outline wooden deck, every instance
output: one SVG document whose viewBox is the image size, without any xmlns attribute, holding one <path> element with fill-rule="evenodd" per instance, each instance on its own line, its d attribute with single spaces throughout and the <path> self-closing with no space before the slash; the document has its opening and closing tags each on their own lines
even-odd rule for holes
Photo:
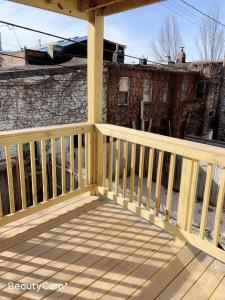
<svg viewBox="0 0 225 300">
<path fill-rule="evenodd" d="M 224 299 L 225 281 L 225 265 L 207 255 L 195 248 L 190 246 L 181 247 L 176 244 L 172 236 L 107 199 L 102 198 L 83 196 L 75 198 L 0 228 L 1 237 L 0 250 L 0 299 L 77 299 L 162 299 Z M 40 291 L 30 289 L 25 291 L 23 284 L 33 284 L 42 284 Z M 20 289 L 10 288 L 9 282 L 21 284 Z M 57 284 L 65 284 L 60 290 L 55 290 Z"/>
</svg>

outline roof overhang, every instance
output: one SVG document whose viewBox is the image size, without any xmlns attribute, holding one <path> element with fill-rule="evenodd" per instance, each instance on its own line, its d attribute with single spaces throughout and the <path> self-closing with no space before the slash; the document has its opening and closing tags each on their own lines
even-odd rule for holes
<svg viewBox="0 0 225 300">
<path fill-rule="evenodd" d="M 75 17 L 81 19 L 88 20 L 88 16 L 93 10 L 100 9 L 102 10 L 102 15 L 106 16 L 121 12 L 132 9 L 151 4 L 158 2 L 165 1 L 163 0 L 9 0 L 9 1 L 18 3 L 50 11 Z"/>
</svg>

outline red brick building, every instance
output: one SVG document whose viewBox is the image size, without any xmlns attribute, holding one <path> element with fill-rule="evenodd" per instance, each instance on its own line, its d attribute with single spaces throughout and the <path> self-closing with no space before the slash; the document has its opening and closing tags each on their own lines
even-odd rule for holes
<svg viewBox="0 0 225 300">
<path fill-rule="evenodd" d="M 108 123 L 129 127 L 134 127 L 161 134 L 172 135 L 170 136 L 181 138 L 190 133 L 195 134 L 201 134 L 202 128 L 202 121 L 196 123 L 196 127 L 189 124 L 191 114 L 199 110 L 202 111 L 200 119 L 204 117 L 204 95 L 198 97 L 197 89 L 199 88 L 199 83 L 201 79 L 199 72 L 176 69 L 168 66 L 162 67 L 135 65 L 111 65 L 108 70 L 109 77 L 108 82 Z"/>
</svg>

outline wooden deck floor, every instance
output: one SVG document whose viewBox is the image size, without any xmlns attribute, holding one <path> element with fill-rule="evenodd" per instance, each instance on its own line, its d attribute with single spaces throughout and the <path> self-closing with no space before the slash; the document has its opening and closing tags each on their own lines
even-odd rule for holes
<svg viewBox="0 0 225 300">
<path fill-rule="evenodd" d="M 193 247 L 178 247 L 171 235 L 106 199 L 83 196 L 78 199 L 73 199 L 12 224 L 0 228 L 1 237 L 0 250 L 0 299 L 77 299 L 154 299 L 221 299 L 225 299 L 224 293 L 225 287 L 225 265 L 198 250 Z M 56 290 L 59 284 L 64 285 L 61 289 Z M 14 285 L 15 283 L 20 284 L 20 288 Z M 33 283 L 40 286 L 32 286 Z"/>
</svg>

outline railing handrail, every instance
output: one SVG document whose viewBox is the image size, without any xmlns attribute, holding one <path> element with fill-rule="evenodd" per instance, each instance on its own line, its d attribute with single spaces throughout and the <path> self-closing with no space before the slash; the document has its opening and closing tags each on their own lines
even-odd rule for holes
<svg viewBox="0 0 225 300">
<path fill-rule="evenodd" d="M 120 139 L 126 141 L 139 144 L 150 147 L 158 149 L 183 156 L 188 158 L 200 160 L 204 160 L 210 163 L 217 164 L 225 167 L 225 149 L 210 145 L 207 145 L 195 142 L 188 141 L 147 132 L 137 130 L 118 126 L 109 124 L 95 124 L 98 131 L 105 135 Z"/>
<path fill-rule="evenodd" d="M 44 139 L 55 138 L 67 135 L 74 134 L 90 132 L 90 131 L 94 130 L 94 125 L 91 123 L 85 122 L 83 123 L 76 123 L 65 125 L 59 125 L 44 127 L 39 127 L 23 129 L 8 131 L 0 132 L 0 146 L 10 145 L 14 143 L 16 144 L 21 143 L 25 143 L 38 140 Z"/>
</svg>

